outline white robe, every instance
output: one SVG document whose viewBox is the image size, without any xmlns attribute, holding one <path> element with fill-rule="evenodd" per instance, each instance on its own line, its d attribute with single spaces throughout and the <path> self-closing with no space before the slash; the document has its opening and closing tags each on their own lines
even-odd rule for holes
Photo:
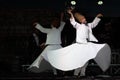
<svg viewBox="0 0 120 80">
<path fill-rule="evenodd" d="M 46 46 L 47 45 L 48 45 L 43 51 L 37 58 L 29 67 L 28 69 L 32 71 L 33 72 L 38 73 L 43 71 L 52 69 L 51 65 L 47 62 L 49 62 L 47 57 L 47 53 L 48 55 L 50 50 L 54 50 L 57 49 L 62 48 L 61 43 L 61 31 L 63 30 L 65 23 L 66 22 L 61 22 L 60 26 L 58 27 L 60 28 L 56 28 L 52 27 L 52 29 L 45 28 L 43 27 L 39 24 L 36 25 L 36 28 L 42 32 L 47 34 Z M 44 61 L 43 59 L 44 57 Z"/>
<path fill-rule="evenodd" d="M 52 66 L 58 69 L 65 71 L 67 71 L 79 68 L 83 66 L 85 66 L 83 65 L 91 59 L 94 59 L 98 64 L 103 71 L 107 70 L 110 64 L 110 59 L 111 51 L 109 45 L 105 44 L 97 44 L 89 42 L 85 44 L 83 44 L 75 43 L 69 46 L 56 50 L 50 51 L 48 55 L 47 53 L 49 61 Z"/>
<path fill-rule="evenodd" d="M 52 66 L 49 64 L 48 58 L 47 58 L 47 52 L 51 50 L 59 49 L 63 47 L 61 45 L 49 45 L 43 50 L 43 52 L 37 57 L 37 59 L 29 66 L 29 68 L 28 68 L 31 72 L 39 73 L 45 71 L 45 70 L 52 70 Z M 44 58 L 43 60 L 42 58 Z M 49 53 L 48 54 L 49 54 Z M 42 59 L 42 60 L 41 60 Z"/>
<path fill-rule="evenodd" d="M 67 71 L 79 68 L 84 66 L 86 62 L 87 62 L 91 59 L 94 59 L 98 64 L 103 71 L 107 70 L 110 64 L 111 51 L 109 45 L 107 44 L 98 44 L 90 42 L 87 42 L 87 38 L 86 40 L 87 37 L 89 41 L 96 41 L 96 42 L 98 41 L 94 36 L 92 33 L 92 28 L 93 28 L 97 25 L 100 20 L 100 19 L 96 17 L 92 23 L 88 23 L 88 25 L 82 24 L 77 23 L 74 19 L 74 18 L 70 20 L 72 25 L 76 28 L 76 42 L 78 43 L 75 43 L 66 47 L 56 50 L 50 51 L 48 55 L 47 53 L 48 60 L 51 65 L 56 68 L 64 71 Z"/>
</svg>

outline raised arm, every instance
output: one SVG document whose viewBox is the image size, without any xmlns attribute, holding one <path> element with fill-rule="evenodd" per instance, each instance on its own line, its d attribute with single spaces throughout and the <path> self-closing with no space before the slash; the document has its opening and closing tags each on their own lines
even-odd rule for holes
<svg viewBox="0 0 120 80">
<path fill-rule="evenodd" d="M 72 24 L 74 28 L 76 28 L 77 22 L 75 20 L 71 9 L 67 10 L 67 11 L 70 15 L 71 16 L 70 19 L 70 23 Z"/>
<path fill-rule="evenodd" d="M 104 16 L 102 14 L 98 14 L 93 21 L 93 22 L 88 24 L 91 28 L 95 28 L 97 26 L 101 19 L 99 18 Z"/>
<path fill-rule="evenodd" d="M 65 25 L 65 22 L 63 21 L 64 13 L 61 13 L 60 20 L 60 25 L 59 30 L 62 31 Z"/>
<path fill-rule="evenodd" d="M 38 23 L 34 23 L 36 29 L 37 29 L 44 33 L 49 33 L 51 29 L 47 29 L 43 27 Z"/>
</svg>

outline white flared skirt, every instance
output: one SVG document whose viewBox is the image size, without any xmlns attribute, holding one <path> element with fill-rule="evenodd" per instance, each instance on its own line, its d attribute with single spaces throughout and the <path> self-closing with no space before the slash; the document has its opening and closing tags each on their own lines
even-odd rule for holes
<svg viewBox="0 0 120 80">
<path fill-rule="evenodd" d="M 105 44 L 95 44 L 97 43 L 87 42 L 89 43 L 83 44 L 75 43 L 66 47 L 56 50 L 50 51 L 48 55 L 47 53 L 49 63 L 54 67 L 60 70 L 67 71 L 79 68 L 85 65 L 85 63 L 89 61 L 90 59 L 94 59 L 103 71 L 107 70 L 110 64 L 111 60 L 111 51 L 109 45 Z"/>
<path fill-rule="evenodd" d="M 63 47 L 59 44 L 54 44 L 52 45 L 48 45 L 43 51 L 37 58 L 29 67 L 28 69 L 32 71 L 33 72 L 38 73 L 43 71 L 52 69 L 52 67 L 49 63 L 47 56 L 48 53 L 49 55 L 49 51 L 52 50 L 59 49 Z"/>
</svg>

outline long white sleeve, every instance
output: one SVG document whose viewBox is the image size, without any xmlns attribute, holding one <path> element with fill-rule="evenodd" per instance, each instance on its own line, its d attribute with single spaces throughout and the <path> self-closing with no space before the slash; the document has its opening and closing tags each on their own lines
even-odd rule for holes
<svg viewBox="0 0 120 80">
<path fill-rule="evenodd" d="M 88 26 L 92 28 L 96 27 L 100 21 L 101 19 L 96 17 L 95 18 L 92 23 L 88 23 Z"/>
<path fill-rule="evenodd" d="M 65 22 L 61 21 L 60 24 L 59 30 L 62 31 L 65 25 Z"/>
<path fill-rule="evenodd" d="M 77 25 L 76 27 L 77 23 L 74 18 L 70 18 L 70 23 L 74 26 L 72 27 L 77 28 Z"/>
<path fill-rule="evenodd" d="M 34 27 L 36 28 L 42 32 L 44 33 L 48 33 L 52 30 L 50 29 L 48 29 L 43 27 L 39 24 L 38 24 Z"/>
</svg>

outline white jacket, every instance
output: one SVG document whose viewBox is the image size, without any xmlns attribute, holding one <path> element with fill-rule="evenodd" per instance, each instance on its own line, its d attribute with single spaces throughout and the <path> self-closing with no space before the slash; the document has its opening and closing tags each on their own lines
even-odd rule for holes
<svg viewBox="0 0 120 80">
<path fill-rule="evenodd" d="M 92 28 L 96 27 L 100 20 L 101 19 L 96 17 L 93 21 L 92 23 L 88 23 L 87 25 L 78 23 L 79 22 L 76 22 L 74 18 L 70 19 L 70 21 L 74 28 L 76 28 L 76 42 L 81 43 L 87 43 L 87 38 L 89 41 L 93 41 L 98 42 L 98 41 L 95 37 L 92 32 Z"/>
<path fill-rule="evenodd" d="M 53 27 L 50 29 L 42 27 L 40 24 L 37 24 L 35 27 L 42 32 L 47 34 L 46 44 L 61 44 L 61 32 L 63 29 L 65 24 L 66 23 L 61 21 L 61 23 L 59 27 L 60 28 L 55 28 Z M 51 24 L 51 26 L 52 26 L 52 25 Z"/>
</svg>

